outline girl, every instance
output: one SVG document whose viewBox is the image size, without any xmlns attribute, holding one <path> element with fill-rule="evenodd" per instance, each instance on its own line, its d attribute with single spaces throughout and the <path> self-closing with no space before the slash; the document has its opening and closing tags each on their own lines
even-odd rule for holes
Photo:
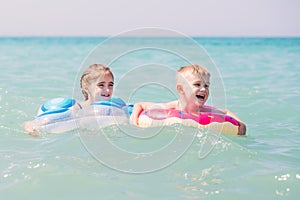
<svg viewBox="0 0 300 200">
<path fill-rule="evenodd" d="M 114 82 L 114 78 L 113 74 L 110 70 L 110 68 L 101 64 L 94 64 L 90 66 L 89 66 L 83 74 L 80 81 L 80 84 L 85 101 L 76 105 L 73 109 L 80 109 L 86 107 L 90 105 L 94 102 L 100 101 L 102 100 L 109 101 L 112 95 L 113 91 Z"/>
<path fill-rule="evenodd" d="M 68 109 L 75 110 L 84 109 L 93 103 L 99 101 L 109 101 L 113 93 L 114 79 L 113 73 L 111 72 L 110 68 L 102 64 L 92 64 L 86 69 L 81 77 L 80 82 L 81 89 L 84 97 L 85 101 L 75 104 Z M 34 120 L 25 122 L 24 126 L 25 132 L 35 135 L 40 135 L 41 131 L 39 130 L 39 126 L 48 124 L 50 121 L 36 119 Z M 43 114 L 40 108 L 39 110 L 38 115 Z"/>
</svg>

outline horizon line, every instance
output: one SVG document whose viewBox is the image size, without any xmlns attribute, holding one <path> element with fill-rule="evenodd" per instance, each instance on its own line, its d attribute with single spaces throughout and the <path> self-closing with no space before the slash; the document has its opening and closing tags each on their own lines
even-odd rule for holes
<svg viewBox="0 0 300 200">
<path fill-rule="evenodd" d="M 164 35 L 159 36 L 157 35 L 152 35 L 154 36 L 148 35 L 129 35 L 125 36 L 111 35 L 0 35 L 0 38 L 108 38 L 112 37 L 129 38 L 181 38 L 180 36 Z M 187 37 L 196 38 L 300 38 L 300 35 L 210 35 L 212 36 L 204 35 L 187 35 Z M 182 36 L 183 39 L 186 36 Z"/>
</svg>

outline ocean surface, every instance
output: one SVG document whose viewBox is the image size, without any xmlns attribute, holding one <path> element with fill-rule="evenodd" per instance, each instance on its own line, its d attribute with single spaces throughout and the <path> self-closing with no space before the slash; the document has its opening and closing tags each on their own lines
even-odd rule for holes
<svg viewBox="0 0 300 200">
<path fill-rule="evenodd" d="M 178 38 L 174 37 L 150 38 L 120 37 L 112 39 L 99 37 L 20 37 L 18 38 L 0 38 L 0 67 L 1 71 L 0 94 L 0 199 L 189 199 L 298 199 L 300 195 L 300 83 L 300 38 Z M 23 131 L 23 123 L 34 118 L 40 105 L 49 99 L 57 97 L 73 97 L 80 101 L 84 100 L 80 92 L 79 79 L 83 70 L 91 63 L 103 63 L 110 66 L 115 76 L 115 96 L 121 97 L 128 103 L 144 101 L 166 102 L 178 98 L 175 89 L 175 70 L 184 64 L 197 63 L 206 66 L 212 73 L 210 98 L 207 104 L 229 109 L 240 117 L 247 125 L 247 136 L 211 133 L 203 130 L 174 126 L 158 130 L 144 130 L 128 125 L 107 127 L 102 130 L 76 130 L 61 134 L 44 133 L 40 136 L 30 136 Z M 118 148 L 112 150 L 103 140 L 110 140 L 110 145 Z M 129 154 L 129 158 L 118 152 L 122 149 Z M 171 146 L 173 148 L 169 153 L 163 152 Z M 132 137 L 133 132 L 137 137 Z"/>
</svg>

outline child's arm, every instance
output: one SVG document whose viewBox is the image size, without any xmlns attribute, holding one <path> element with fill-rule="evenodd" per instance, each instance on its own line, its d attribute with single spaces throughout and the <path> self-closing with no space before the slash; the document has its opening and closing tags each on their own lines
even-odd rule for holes
<svg viewBox="0 0 300 200">
<path fill-rule="evenodd" d="M 174 101 L 166 103 L 162 103 L 144 102 L 140 102 L 135 104 L 130 118 L 131 123 L 135 125 L 138 125 L 138 118 L 139 116 L 142 111 L 150 109 L 154 107 L 156 108 L 167 109 L 174 109 L 176 107 L 177 101 Z"/>
<path fill-rule="evenodd" d="M 41 126 L 46 124 L 49 122 L 46 120 L 40 120 L 36 119 L 31 121 L 26 121 L 24 124 L 24 128 L 25 132 L 29 133 L 28 134 L 36 136 L 41 135 L 41 129 L 40 131 L 39 126 Z"/>
<path fill-rule="evenodd" d="M 212 107 L 207 107 L 203 109 L 202 112 L 210 112 L 224 114 L 232 117 L 238 121 L 239 125 L 238 131 L 238 135 L 245 135 L 246 133 L 246 126 L 242 120 L 238 118 L 238 116 L 233 113 L 229 110 L 216 108 Z"/>
<path fill-rule="evenodd" d="M 239 122 L 238 135 L 245 135 L 246 133 L 246 126 L 242 120 L 241 120 L 236 116 L 238 115 L 236 115 L 229 110 L 224 110 L 225 114 L 230 116 L 234 118 Z"/>
<path fill-rule="evenodd" d="M 150 102 L 138 102 L 140 103 L 135 103 L 133 109 L 132 113 L 130 117 L 130 120 L 132 124 L 137 125 L 138 125 L 138 118 L 140 114 L 143 110 L 149 109 L 153 104 L 154 106 L 154 103 Z"/>
</svg>

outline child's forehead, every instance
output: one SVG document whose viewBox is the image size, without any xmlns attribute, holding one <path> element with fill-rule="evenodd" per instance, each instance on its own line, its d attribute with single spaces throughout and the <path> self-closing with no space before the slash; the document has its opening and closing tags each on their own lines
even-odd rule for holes
<svg viewBox="0 0 300 200">
<path fill-rule="evenodd" d="M 185 79 L 189 81 L 198 81 L 209 82 L 210 77 L 208 75 L 204 74 L 202 74 L 194 72 L 188 71 L 184 71 L 186 72 L 181 73 L 181 76 Z"/>
<path fill-rule="evenodd" d="M 112 74 L 106 73 L 101 75 L 97 78 L 97 80 L 95 81 L 100 82 L 104 82 L 102 81 L 106 82 L 105 81 L 113 82 L 113 77 L 110 75 Z"/>
</svg>

